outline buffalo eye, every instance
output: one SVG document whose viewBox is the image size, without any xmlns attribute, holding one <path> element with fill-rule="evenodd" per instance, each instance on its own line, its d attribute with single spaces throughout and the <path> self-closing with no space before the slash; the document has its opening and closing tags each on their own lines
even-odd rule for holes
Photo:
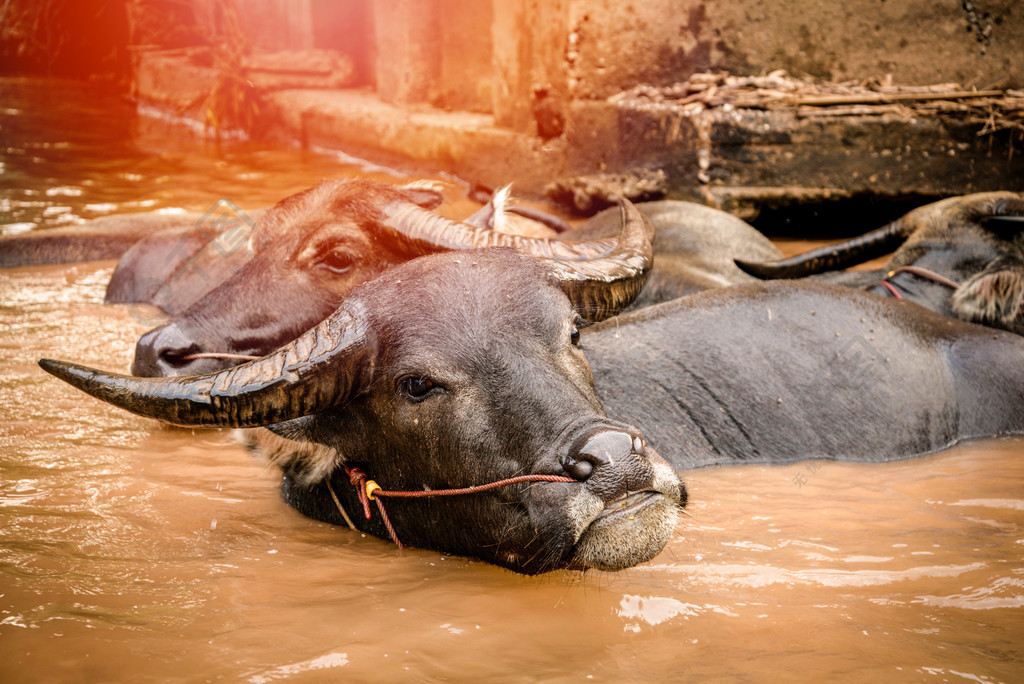
<svg viewBox="0 0 1024 684">
<path fill-rule="evenodd" d="M 581 317 L 577 315 L 571 325 L 570 336 L 570 341 L 573 346 L 579 346 L 581 339 L 580 329 L 587 327 L 588 323 Z"/>
<path fill-rule="evenodd" d="M 319 264 L 335 273 L 340 274 L 348 272 L 355 264 L 355 259 L 351 252 L 345 249 L 339 248 L 328 250 L 321 258 Z"/>
<path fill-rule="evenodd" d="M 433 392 L 438 391 L 442 389 L 430 380 L 422 377 L 414 376 L 404 378 L 400 381 L 399 386 L 400 390 L 409 398 L 415 400 L 421 400 Z"/>
</svg>

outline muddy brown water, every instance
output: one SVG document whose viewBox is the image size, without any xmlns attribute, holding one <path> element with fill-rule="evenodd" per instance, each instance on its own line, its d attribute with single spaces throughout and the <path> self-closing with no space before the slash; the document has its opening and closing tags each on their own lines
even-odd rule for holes
<svg viewBox="0 0 1024 684">
<path fill-rule="evenodd" d="M 230 432 L 170 429 L 106 406 L 41 373 L 34 360 L 45 355 L 113 369 L 126 368 L 142 325 L 135 310 L 101 304 L 112 262 L 0 271 L 0 682 L 381 681 L 862 681 L 1011 682 L 1024 680 L 1024 438 L 976 441 L 924 458 L 888 464 L 807 463 L 708 469 L 685 473 L 692 500 L 668 548 L 650 563 L 619 573 L 557 573 L 525 578 L 481 562 L 414 549 L 401 551 L 381 540 L 309 520 L 279 501 L 277 474 L 236 445 Z M 3 202 L 33 225 L 64 222 L 157 196 L 160 205 L 195 208 L 229 194 L 245 207 L 260 206 L 329 174 L 365 172 L 330 157 L 285 149 L 242 151 L 226 158 L 196 145 L 177 129 L 129 117 L 134 145 L 61 177 L 61 164 L 39 171 L 62 146 L 21 153 L 56 129 L 68 100 L 45 101 L 37 123 L 11 143 L 12 93 L 34 104 L 48 96 L 34 84 L 1 83 L 5 90 Z M 129 172 L 131 157 L 158 171 Z M 94 98 L 71 102 L 86 109 Z"/>
</svg>

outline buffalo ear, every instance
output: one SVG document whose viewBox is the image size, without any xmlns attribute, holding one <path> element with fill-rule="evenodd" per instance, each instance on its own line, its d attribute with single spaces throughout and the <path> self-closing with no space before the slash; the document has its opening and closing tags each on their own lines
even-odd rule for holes
<svg viewBox="0 0 1024 684">
<path fill-rule="evenodd" d="M 292 475 L 299 483 L 307 486 L 327 478 L 344 464 L 345 457 L 338 449 L 324 444 L 322 439 L 317 439 L 316 435 L 321 432 L 319 428 L 319 415 L 317 414 L 268 425 L 266 431 L 248 431 L 249 446 L 254 448 L 264 458 Z"/>
<path fill-rule="evenodd" d="M 267 425 L 267 429 L 276 435 L 292 442 L 321 445 L 326 448 L 348 450 L 342 447 L 354 433 L 359 423 L 353 419 L 353 414 L 343 409 L 311 414 L 273 424 Z"/>
<path fill-rule="evenodd" d="M 311 440 L 311 428 L 314 426 L 316 414 L 298 417 L 297 418 L 267 425 L 266 428 L 275 434 L 286 439 L 299 442 Z"/>
<path fill-rule="evenodd" d="M 412 182 L 401 187 L 408 200 L 424 209 L 431 210 L 435 209 L 441 205 L 444 201 L 444 197 L 437 183 L 429 182 Z"/>
<path fill-rule="evenodd" d="M 1008 268 L 997 262 L 964 282 L 953 295 L 952 310 L 957 317 L 972 322 L 995 326 L 1016 332 L 1020 330 L 1024 308 L 1024 271 L 1019 268 Z"/>
</svg>

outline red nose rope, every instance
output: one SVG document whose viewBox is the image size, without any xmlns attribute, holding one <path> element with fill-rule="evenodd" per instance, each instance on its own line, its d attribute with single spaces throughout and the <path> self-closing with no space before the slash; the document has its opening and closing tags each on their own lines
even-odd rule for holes
<svg viewBox="0 0 1024 684">
<path fill-rule="evenodd" d="M 366 519 L 371 520 L 371 510 L 368 502 L 374 500 L 392 540 L 400 550 L 404 548 L 384 508 L 382 497 L 405 498 L 417 498 L 473 494 L 525 482 L 576 482 L 575 479 L 565 476 L 540 474 L 515 476 L 485 484 L 462 488 L 409 491 L 384 490 L 374 481 L 369 479 L 365 472 L 356 467 L 343 466 L 357 492 Z M 344 510 L 328 479 L 327 483 L 328 489 L 336 505 L 351 529 L 356 529 L 350 518 Z"/>
<path fill-rule="evenodd" d="M 899 273 L 907 272 L 943 285 L 950 288 L 955 291 L 959 289 L 959 284 L 934 271 L 920 267 L 914 266 L 903 266 L 887 273 L 881 283 L 895 298 L 901 300 L 905 298 L 902 295 L 889 280 Z"/>
</svg>

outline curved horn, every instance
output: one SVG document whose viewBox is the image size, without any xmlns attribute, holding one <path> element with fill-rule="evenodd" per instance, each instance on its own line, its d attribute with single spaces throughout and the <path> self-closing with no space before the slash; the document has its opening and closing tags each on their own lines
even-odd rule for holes
<svg viewBox="0 0 1024 684">
<path fill-rule="evenodd" d="M 476 227 L 448 219 L 409 203 L 392 203 L 384 209 L 381 225 L 402 241 L 409 250 L 424 253 L 448 250 L 493 247 L 509 247 L 522 254 L 548 260 L 563 289 L 581 312 L 585 312 L 591 320 L 602 320 L 616 314 L 636 297 L 643 285 L 652 260 L 653 223 L 626 199 L 621 202 L 622 226 L 618 238 L 574 242 L 557 239 L 524 237 Z"/>
<path fill-rule="evenodd" d="M 579 312 L 584 313 L 591 321 L 600 321 L 617 314 L 634 300 L 644 285 L 653 259 L 652 245 L 654 230 L 651 220 L 626 199 L 620 201 L 621 229 L 614 248 L 599 258 L 572 261 L 553 259 L 548 260 L 549 268 L 560 283 L 561 287 Z"/>
<path fill-rule="evenodd" d="M 617 246 L 617 239 L 608 239 L 574 242 L 550 238 L 533 238 L 509 234 L 474 226 L 446 218 L 408 202 L 393 202 L 383 209 L 380 223 L 381 227 L 389 231 L 408 251 L 421 254 L 450 250 L 492 247 L 509 247 L 525 255 L 561 261 L 598 259 L 609 255 Z"/>
<path fill-rule="evenodd" d="M 1004 216 L 994 216 L 982 218 L 982 223 L 985 228 L 999 235 L 1014 235 L 1024 231 L 1024 215 L 1006 215 Z"/>
<path fill-rule="evenodd" d="M 735 260 L 736 265 L 745 272 L 760 279 L 776 279 L 797 278 L 823 272 L 843 269 L 886 254 L 894 250 L 907 239 L 914 228 L 900 219 L 878 229 L 839 244 L 817 248 L 800 255 L 772 262 L 758 263 Z"/>
<path fill-rule="evenodd" d="M 41 359 L 38 364 L 48 372 L 95 397 L 137 414 L 184 426 L 250 427 L 269 425 L 323 410 L 345 402 L 363 385 L 362 370 L 371 367 L 367 332 L 357 313 L 341 308 L 318 325 L 278 351 L 254 361 L 214 373 L 188 377 L 140 378 L 106 372 L 51 359 Z M 321 372 L 329 364 L 331 373 Z"/>
</svg>

